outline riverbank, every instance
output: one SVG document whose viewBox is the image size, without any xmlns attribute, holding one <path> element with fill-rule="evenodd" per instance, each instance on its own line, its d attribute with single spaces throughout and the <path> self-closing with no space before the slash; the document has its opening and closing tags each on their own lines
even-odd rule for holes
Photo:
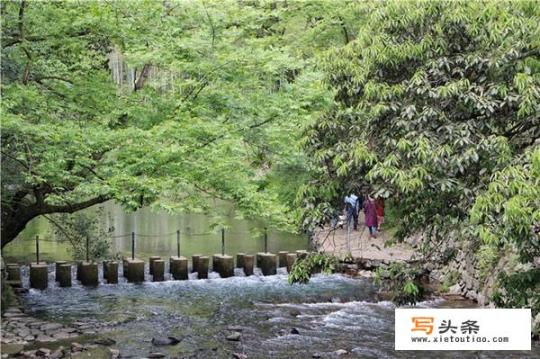
<svg viewBox="0 0 540 359">
<path fill-rule="evenodd" d="M 99 337 L 109 329 L 107 325 L 93 320 L 75 321 L 68 325 L 41 319 L 25 313 L 21 304 L 17 303 L 6 309 L 2 316 L 0 343 L 2 358 L 68 358 L 85 357 L 118 358 L 120 354 L 119 350 L 107 347 L 115 344 L 114 340 Z M 21 300 L 17 296 L 17 301 Z"/>
</svg>

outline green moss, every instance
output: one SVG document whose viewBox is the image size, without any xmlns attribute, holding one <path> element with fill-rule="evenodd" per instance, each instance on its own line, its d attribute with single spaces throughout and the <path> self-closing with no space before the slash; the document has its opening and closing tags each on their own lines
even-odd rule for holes
<svg viewBox="0 0 540 359">
<path fill-rule="evenodd" d="M 7 308 L 17 303 L 15 294 L 10 286 L 6 284 L 4 279 L 2 279 L 1 290 L 1 313 L 3 314 Z"/>
<path fill-rule="evenodd" d="M 457 271 L 450 271 L 450 272 L 446 274 L 441 284 L 440 291 L 442 293 L 447 293 L 449 290 L 449 288 L 457 283 L 461 277 L 461 274 Z"/>
</svg>

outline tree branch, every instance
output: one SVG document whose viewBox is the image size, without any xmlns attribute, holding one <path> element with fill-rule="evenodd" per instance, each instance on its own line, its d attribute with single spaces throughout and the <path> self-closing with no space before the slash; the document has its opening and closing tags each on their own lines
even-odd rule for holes
<svg viewBox="0 0 540 359">
<path fill-rule="evenodd" d="M 148 77 L 151 67 L 151 65 L 149 64 L 144 64 L 141 74 L 137 80 L 134 87 L 134 91 L 137 91 L 141 89 L 144 85 L 144 84 Z"/>
<path fill-rule="evenodd" d="M 73 204 L 67 203 L 64 205 L 48 205 L 46 204 L 39 208 L 40 214 L 45 214 L 58 212 L 65 213 L 73 213 L 80 210 L 90 207 L 96 204 L 102 203 L 110 199 L 111 196 L 101 195 L 94 198 L 81 202 Z"/>
</svg>

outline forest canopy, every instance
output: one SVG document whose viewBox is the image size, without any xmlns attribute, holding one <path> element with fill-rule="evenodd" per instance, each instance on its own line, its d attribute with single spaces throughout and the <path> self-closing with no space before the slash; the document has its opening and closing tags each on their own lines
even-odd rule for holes
<svg viewBox="0 0 540 359">
<path fill-rule="evenodd" d="M 297 215 L 292 205 L 297 187 L 303 182 L 307 162 L 295 142 L 299 135 L 297 129 L 332 102 L 328 88 L 322 84 L 323 74 L 315 68 L 317 54 L 332 46 L 350 41 L 346 22 L 352 18 L 348 3 L 343 9 L 323 3 L 286 5 L 269 2 L 138 2 L 136 7 L 129 1 L 107 2 L 46 2 L 12 1 L 2 3 L 2 246 L 12 241 L 32 218 L 47 213 L 72 212 L 112 199 L 131 210 L 152 204 L 169 211 L 209 211 L 208 197 L 234 201 L 239 212 L 254 217 L 261 217 L 281 228 L 294 229 Z"/>
</svg>

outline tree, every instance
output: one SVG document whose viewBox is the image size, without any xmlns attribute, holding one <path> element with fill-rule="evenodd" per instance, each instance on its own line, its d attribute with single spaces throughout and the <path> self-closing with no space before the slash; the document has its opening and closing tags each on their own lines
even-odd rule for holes
<svg viewBox="0 0 540 359">
<path fill-rule="evenodd" d="M 33 217 L 50 213 L 71 213 L 112 198 L 131 210 L 147 205 L 155 205 L 170 211 L 194 210 L 209 211 L 208 197 L 217 197 L 234 202 L 242 214 L 261 217 L 282 228 L 295 228 L 291 196 L 294 184 L 302 181 L 306 160 L 290 135 L 328 105 L 328 90 L 321 83 L 322 72 L 315 69 L 314 56 L 334 44 L 342 44 L 352 39 L 350 3 L 339 7 L 321 3 L 310 4 L 304 8 L 297 3 L 179 2 L 108 2 L 38 2 L 14 1 L 2 3 L 3 31 L 2 50 L 2 247 L 14 239 Z M 277 180 L 291 185 L 285 191 L 276 187 Z M 283 180 L 283 175 L 292 177 L 294 181 Z"/>
<path fill-rule="evenodd" d="M 372 15 L 359 26 L 357 39 L 346 46 L 330 53 L 323 64 L 328 83 L 335 91 L 335 105 L 306 130 L 304 142 L 313 168 L 314 178 L 301 192 L 305 227 L 323 224 L 345 191 L 359 183 L 366 183 L 376 195 L 395 199 L 400 238 L 417 233 L 424 233 L 424 246 L 435 252 L 456 238 L 475 243 L 480 230 L 486 240 L 498 236 L 524 254 L 522 260 L 530 261 L 537 248 L 532 244 L 537 235 L 531 231 L 538 226 L 538 204 L 537 197 L 538 173 L 529 170 L 540 145 L 540 111 L 539 10 L 532 1 L 487 3 L 477 2 L 397 2 L 365 4 Z M 509 189 L 506 180 L 518 180 Z"/>
</svg>

